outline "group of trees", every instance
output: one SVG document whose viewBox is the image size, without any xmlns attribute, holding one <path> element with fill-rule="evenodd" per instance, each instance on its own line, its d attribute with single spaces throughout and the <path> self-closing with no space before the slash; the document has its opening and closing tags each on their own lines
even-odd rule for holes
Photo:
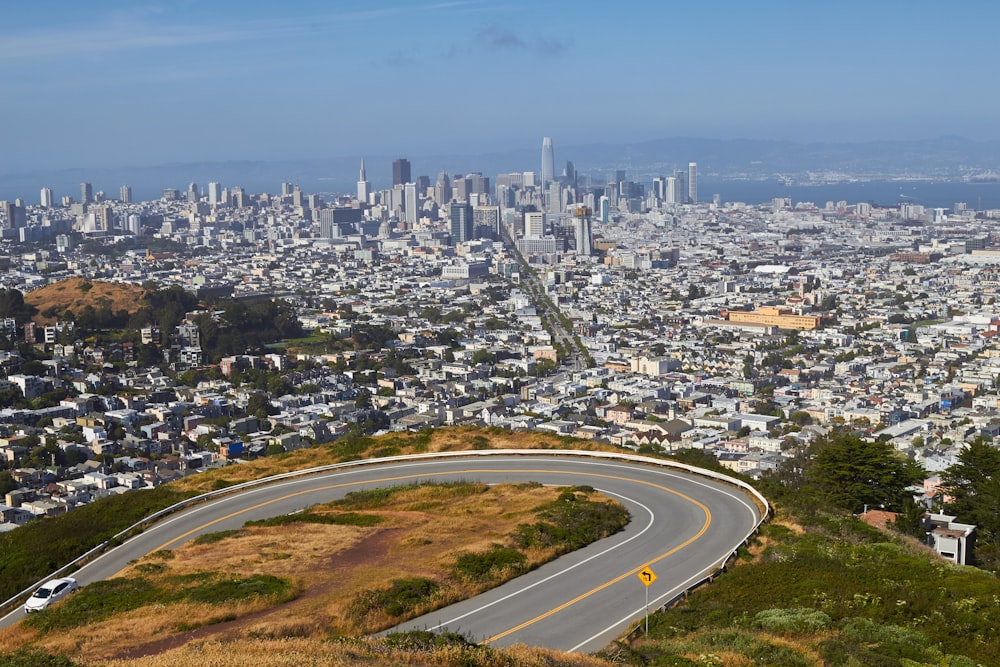
<svg viewBox="0 0 1000 667">
<path fill-rule="evenodd" d="M 858 513 L 866 507 L 902 513 L 896 527 L 919 536 L 923 536 L 922 509 L 913 502 L 913 488 L 923 483 L 926 473 L 919 465 L 898 451 L 888 442 L 864 440 L 849 430 L 835 430 L 787 460 L 776 470 L 764 476 L 761 489 L 777 501 L 790 503 L 808 511 L 835 509 Z M 941 473 L 941 493 L 946 502 L 940 509 L 957 517 L 959 521 L 976 526 L 974 561 L 979 567 L 1000 572 L 1000 450 L 981 437 L 963 448 L 956 463 Z"/>
<path fill-rule="evenodd" d="M 866 507 L 898 511 L 902 509 L 906 498 L 913 496 L 908 489 L 924 480 L 924 472 L 920 466 L 896 450 L 890 443 L 878 441 L 868 442 L 851 431 L 841 430 L 817 439 L 807 448 L 788 459 L 777 469 L 764 478 L 764 486 L 778 498 L 812 510 L 835 509 L 859 512 Z"/>
</svg>

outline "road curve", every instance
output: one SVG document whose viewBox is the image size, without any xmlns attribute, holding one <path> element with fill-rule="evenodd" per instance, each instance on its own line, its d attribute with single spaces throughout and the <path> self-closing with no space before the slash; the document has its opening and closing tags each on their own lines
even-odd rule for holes
<svg viewBox="0 0 1000 667">
<path fill-rule="evenodd" d="M 646 590 L 636 573 L 647 565 L 657 577 L 649 587 L 649 610 L 655 609 L 715 571 L 761 522 L 760 508 L 745 491 L 722 482 L 636 457 L 530 450 L 516 453 L 482 450 L 461 457 L 378 460 L 256 486 L 197 505 L 160 520 L 140 534 L 85 565 L 73 575 L 84 585 L 116 575 L 131 561 L 159 549 L 176 547 L 199 534 L 241 527 L 245 521 L 293 512 L 314 504 L 330 501 L 358 489 L 426 481 L 475 480 L 490 483 L 534 481 L 554 485 L 589 485 L 624 503 L 633 518 L 623 531 L 555 561 L 477 597 L 433 612 L 398 627 L 455 631 L 492 645 L 526 644 L 562 650 L 592 652 L 602 648 L 644 616 Z M 23 612 L 18 609 L 0 620 L 0 628 L 17 621 Z"/>
</svg>

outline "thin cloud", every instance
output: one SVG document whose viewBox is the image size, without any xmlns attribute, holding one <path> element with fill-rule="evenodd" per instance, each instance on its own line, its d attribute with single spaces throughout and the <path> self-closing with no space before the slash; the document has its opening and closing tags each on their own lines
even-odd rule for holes
<svg viewBox="0 0 1000 667">
<path fill-rule="evenodd" d="M 412 9 L 403 6 L 316 16 L 309 19 L 282 19 L 254 20 L 231 23 L 226 27 L 179 25 L 164 24 L 149 20 L 149 16 L 160 16 L 154 8 L 145 8 L 141 11 L 110 14 L 99 24 L 60 29 L 10 34 L 0 37 L 0 61 L 42 58 L 52 58 L 153 48 L 162 48 L 246 41 L 263 38 L 272 39 L 279 35 L 294 36 L 351 22 L 362 22 L 382 19 Z"/>
</svg>

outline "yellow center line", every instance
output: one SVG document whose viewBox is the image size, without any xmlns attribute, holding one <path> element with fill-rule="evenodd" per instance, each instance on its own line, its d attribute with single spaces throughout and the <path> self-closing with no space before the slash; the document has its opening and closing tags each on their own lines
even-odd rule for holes
<svg viewBox="0 0 1000 667">
<path fill-rule="evenodd" d="M 637 573 L 645 567 L 656 563 L 676 553 L 702 537 L 708 529 L 712 520 L 711 510 L 702 503 L 690 497 L 675 490 L 650 482 L 628 478 L 589 473 L 593 477 L 601 477 L 623 481 L 628 481 L 653 487 L 675 495 L 684 499 L 699 507 L 705 513 L 706 519 L 700 530 L 693 536 L 684 542 L 644 564 L 638 566 L 562 604 L 516 626 L 486 639 L 481 644 L 487 644 L 496 641 L 560 612 L 577 603 Z M 570 474 L 588 474 L 586 473 L 566 473 Z"/>
<path fill-rule="evenodd" d="M 340 488 L 405 480 L 446 476 L 477 474 L 517 473 L 522 474 L 553 474 L 583 476 L 629 482 L 645 485 L 670 493 L 690 502 L 700 508 L 705 513 L 706 519 L 699 532 L 681 544 L 658 556 L 560 605 L 510 629 L 486 639 L 481 644 L 491 643 L 551 616 L 639 572 L 642 568 L 656 563 L 672 555 L 701 538 L 710 526 L 712 518 L 709 508 L 702 503 L 682 493 L 661 485 L 633 478 L 579 471 L 558 471 L 539 469 L 518 470 L 496 469 L 470 469 L 450 472 L 427 472 L 416 474 L 348 482 L 312 488 L 292 493 L 244 508 L 198 526 L 164 543 L 148 553 L 160 551 L 207 528 L 242 514 L 297 496 Z"/>
</svg>

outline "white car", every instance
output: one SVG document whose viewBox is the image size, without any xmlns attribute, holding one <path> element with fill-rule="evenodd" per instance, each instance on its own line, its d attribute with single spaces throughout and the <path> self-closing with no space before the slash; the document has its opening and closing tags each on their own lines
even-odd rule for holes
<svg viewBox="0 0 1000 667">
<path fill-rule="evenodd" d="M 76 580 L 72 578 L 57 578 L 47 582 L 34 592 L 24 605 L 24 609 L 26 613 L 43 610 L 53 603 L 64 598 L 80 588 Z"/>
</svg>

